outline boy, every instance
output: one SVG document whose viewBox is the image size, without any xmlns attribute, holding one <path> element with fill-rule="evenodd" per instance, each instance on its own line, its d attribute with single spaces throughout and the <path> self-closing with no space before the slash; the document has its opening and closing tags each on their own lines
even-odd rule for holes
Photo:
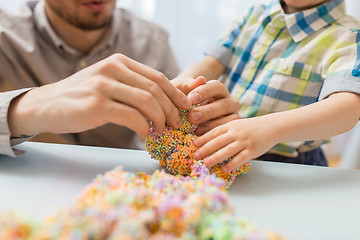
<svg viewBox="0 0 360 240">
<path fill-rule="evenodd" d="M 232 27 L 207 54 L 203 61 L 190 66 L 173 81 L 175 85 L 182 81 L 182 85 L 188 83 L 196 77 L 202 75 L 207 79 L 218 79 L 222 74 L 222 81 L 232 95 L 240 104 L 239 115 L 241 119 L 233 120 L 217 127 L 212 122 L 200 125 L 199 133 L 208 132 L 193 142 L 199 149 L 195 154 L 196 159 L 204 159 L 205 164 L 210 167 L 229 158 L 234 157 L 224 168 L 225 171 L 230 171 L 255 158 L 275 161 L 327 166 L 326 159 L 320 147 L 326 138 L 348 131 L 356 124 L 360 117 L 360 26 L 360 22 L 345 14 L 345 4 L 343 0 L 274 0 L 267 6 L 258 6 L 253 8 L 244 16 L 236 19 Z M 188 95 L 193 102 L 197 100 L 196 88 Z M 191 122 L 191 112 L 189 118 Z"/>
</svg>

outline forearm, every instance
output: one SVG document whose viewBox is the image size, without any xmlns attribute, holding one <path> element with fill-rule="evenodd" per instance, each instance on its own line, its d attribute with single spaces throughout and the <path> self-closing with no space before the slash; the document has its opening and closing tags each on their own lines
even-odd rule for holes
<svg viewBox="0 0 360 240">
<path fill-rule="evenodd" d="M 195 63 L 187 67 L 177 78 L 181 79 L 189 77 L 191 78 L 195 78 L 199 76 L 204 76 L 207 80 L 211 80 L 218 79 L 223 72 L 224 72 L 225 68 L 218 60 L 213 57 L 209 56 L 206 56 L 201 62 Z"/>
<path fill-rule="evenodd" d="M 322 139 L 337 135 L 346 132 L 355 126 L 360 117 L 360 96 L 352 93 L 337 93 L 332 95 L 328 98 L 319 102 L 307 106 L 292 110 L 271 114 L 264 116 L 263 115 L 265 122 L 271 123 L 272 130 L 277 142 L 283 142 L 302 141 Z"/>
<path fill-rule="evenodd" d="M 229 172 L 239 167 L 252 159 L 255 159 L 268 151 L 275 145 L 281 142 L 287 142 L 308 141 L 322 139 L 342 133 L 351 129 L 358 121 L 360 117 L 360 95 L 345 92 L 334 94 L 322 101 L 303 107 L 292 110 L 269 114 L 257 117 L 240 119 L 234 120 L 217 127 L 194 140 L 194 144 L 198 149 L 194 155 L 196 159 L 203 160 L 206 165 L 210 167 L 222 162 L 231 157 L 233 157 L 231 161 L 225 165 L 224 171 Z"/>
<path fill-rule="evenodd" d="M 14 99 L 11 104 L 9 108 L 8 117 L 8 121 L 11 137 L 18 138 L 24 135 L 28 136 L 35 135 L 45 131 L 40 128 L 46 126 L 34 119 L 38 119 L 35 111 L 36 107 L 36 103 L 32 101 L 32 104 L 27 104 L 26 105 L 27 101 L 23 102 L 21 101 L 26 94 L 31 94 L 31 91 L 23 94 Z M 37 104 L 41 104 L 41 100 L 39 98 Z"/>
</svg>

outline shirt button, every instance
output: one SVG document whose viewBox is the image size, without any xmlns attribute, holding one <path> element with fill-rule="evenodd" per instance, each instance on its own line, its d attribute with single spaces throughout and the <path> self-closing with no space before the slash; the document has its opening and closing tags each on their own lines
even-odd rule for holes
<svg viewBox="0 0 360 240">
<path fill-rule="evenodd" d="M 282 62 L 284 63 L 280 63 L 280 69 L 283 70 L 287 70 L 288 69 L 288 65 L 287 62 Z"/>
</svg>

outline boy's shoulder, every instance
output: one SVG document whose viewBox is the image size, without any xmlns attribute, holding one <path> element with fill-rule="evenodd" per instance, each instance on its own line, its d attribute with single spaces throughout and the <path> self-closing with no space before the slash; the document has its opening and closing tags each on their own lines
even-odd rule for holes
<svg viewBox="0 0 360 240">
<path fill-rule="evenodd" d="M 338 39 L 342 41 L 353 42 L 355 45 L 357 41 L 358 42 L 359 42 L 358 35 L 360 32 L 360 20 L 352 16 L 348 15 L 344 15 L 344 16 L 340 18 L 325 28 L 323 31 L 328 31 L 328 33 L 334 36 L 337 36 L 337 40 Z"/>
<path fill-rule="evenodd" d="M 343 29 L 347 29 L 351 31 L 360 31 L 360 20 L 354 17 L 349 15 L 345 15 L 345 16 L 337 20 L 333 25 L 336 27 L 342 28 Z"/>
</svg>

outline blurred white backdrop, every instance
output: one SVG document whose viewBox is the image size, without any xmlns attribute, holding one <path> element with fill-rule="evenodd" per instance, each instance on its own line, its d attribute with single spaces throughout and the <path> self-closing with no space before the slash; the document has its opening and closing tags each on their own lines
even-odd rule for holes
<svg viewBox="0 0 360 240">
<path fill-rule="evenodd" d="M 217 37 L 227 28 L 233 18 L 238 14 L 255 4 L 268 2 L 271 0 L 253 0 L 249 1 L 239 0 L 118 0 L 117 5 L 123 8 L 129 9 L 137 15 L 147 20 L 152 21 L 160 25 L 170 33 L 170 42 L 173 48 L 181 69 L 192 63 L 201 59 L 205 50 L 216 41 Z M 337 136 L 333 139 L 332 143 L 327 145 L 325 149 L 328 156 L 340 157 L 342 153 L 349 143 L 348 139 L 354 135 L 354 131 Z M 360 0 L 346 0 L 348 13 L 360 19 Z M 0 0 L 0 7 L 16 12 L 24 0 Z M 360 148 L 360 142 L 352 143 L 352 149 L 356 148 Z M 356 156 L 358 161 L 360 164 L 360 156 Z"/>
<path fill-rule="evenodd" d="M 181 68 L 183 68 L 189 64 L 201 59 L 206 48 L 216 41 L 217 37 L 227 28 L 233 18 L 253 5 L 256 4 L 269 2 L 271 0 L 252 0 L 248 1 L 240 0 L 117 0 L 117 6 L 124 8 L 129 9 L 137 15 L 147 20 L 152 21 L 160 25 L 170 33 L 170 41 Z M 20 5 L 26 0 L 0 0 L 0 7 L 16 12 Z M 358 17 L 360 19 L 360 0 L 346 0 L 348 13 Z"/>
</svg>

